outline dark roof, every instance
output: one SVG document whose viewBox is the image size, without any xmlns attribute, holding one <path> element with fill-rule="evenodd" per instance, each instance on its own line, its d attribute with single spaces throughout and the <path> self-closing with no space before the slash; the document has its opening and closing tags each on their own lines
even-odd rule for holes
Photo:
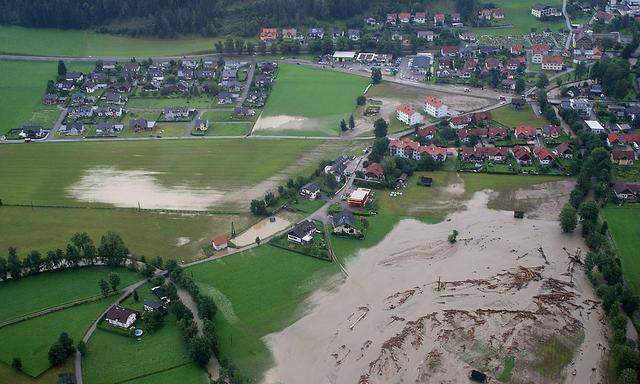
<svg viewBox="0 0 640 384">
<path fill-rule="evenodd" d="M 159 286 L 155 287 L 154 287 L 151 289 L 152 291 L 156 296 L 157 297 L 162 300 L 166 298 L 167 298 L 167 296 L 163 289 Z"/>
<path fill-rule="evenodd" d="M 294 228 L 288 233 L 296 237 L 301 238 L 305 237 L 306 236 L 316 230 L 316 226 L 315 225 L 312 221 L 308 220 L 305 220 L 295 225 Z"/>
<path fill-rule="evenodd" d="M 320 190 L 320 188 L 317 184 L 313 183 L 308 183 L 301 188 L 304 190 L 306 190 L 312 193 L 316 192 Z"/>
<path fill-rule="evenodd" d="M 130 309 L 125 308 L 118 306 L 112 306 L 107 312 L 105 318 L 108 319 L 117 321 L 122 323 L 126 323 L 128 318 L 132 314 L 136 314 L 136 312 Z"/>
<path fill-rule="evenodd" d="M 163 305 L 153 300 L 147 300 L 145 301 L 144 302 L 144 306 L 147 306 L 155 310 L 157 310 L 163 308 Z"/>
<path fill-rule="evenodd" d="M 431 186 L 433 181 L 431 177 L 426 177 L 422 176 L 420 180 L 420 184 L 424 186 Z"/>
<path fill-rule="evenodd" d="M 70 373 L 66 372 L 68 373 L 60 373 L 58 376 L 58 384 L 76 384 L 76 379 L 74 373 Z"/>
<path fill-rule="evenodd" d="M 344 225 L 351 226 L 349 227 L 354 227 L 355 221 L 353 214 L 350 211 L 346 210 L 342 210 L 342 211 L 332 216 L 332 224 L 334 228 L 337 227 Z"/>
</svg>

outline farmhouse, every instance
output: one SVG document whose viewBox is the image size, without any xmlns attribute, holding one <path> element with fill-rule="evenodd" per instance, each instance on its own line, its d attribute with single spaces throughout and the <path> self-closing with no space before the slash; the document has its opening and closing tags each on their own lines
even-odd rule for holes
<svg viewBox="0 0 640 384">
<path fill-rule="evenodd" d="M 640 197 L 640 183 L 615 182 L 613 186 L 613 190 L 617 198 L 621 200 L 630 201 L 637 201 Z"/>
<path fill-rule="evenodd" d="M 428 96 L 425 100 L 423 108 L 426 113 L 436 118 L 442 118 L 447 116 L 448 112 L 448 106 L 444 105 L 442 101 L 436 97 Z"/>
<path fill-rule="evenodd" d="M 121 328 L 126 329 L 132 326 L 136 321 L 138 316 L 137 312 L 130 309 L 124 308 L 117 305 L 110 308 L 107 312 L 105 316 L 105 320 L 112 326 Z"/>
<path fill-rule="evenodd" d="M 366 181 L 367 180 L 378 180 L 384 176 L 384 171 L 381 165 L 377 163 L 373 162 L 375 163 L 372 163 L 366 168 L 364 172 Z"/>
<path fill-rule="evenodd" d="M 365 207 L 371 195 L 371 190 L 366 188 L 358 188 L 352 192 L 349 196 L 347 201 L 349 205 L 357 207 Z"/>
<path fill-rule="evenodd" d="M 332 216 L 331 221 L 333 229 L 333 233 L 339 235 L 348 236 L 352 237 L 361 235 L 361 233 L 355 226 L 355 219 L 353 213 L 345 209 L 340 212 Z"/>
<path fill-rule="evenodd" d="M 305 220 L 297 224 L 296 224 L 292 230 L 288 232 L 287 237 L 288 241 L 298 244 L 306 244 L 312 241 L 313 237 L 312 235 L 316 232 L 316 224 L 309 220 Z"/>
<path fill-rule="evenodd" d="M 215 238 L 211 241 L 212 246 L 214 250 L 219 251 L 224 249 L 228 247 L 228 237 L 223 235 L 224 236 L 219 236 Z"/>
<path fill-rule="evenodd" d="M 148 312 L 155 312 L 153 311 L 164 312 L 165 310 L 165 306 L 153 300 L 147 300 L 143 303 L 144 306 L 144 310 Z"/>
<path fill-rule="evenodd" d="M 299 192 L 301 196 L 302 196 L 308 199 L 313 200 L 317 199 L 320 193 L 320 187 L 315 183 L 308 183 L 301 188 Z"/>
<path fill-rule="evenodd" d="M 396 113 L 397 119 L 402 122 L 408 125 L 420 124 L 423 120 L 423 116 L 410 107 L 405 104 L 400 104 L 397 108 Z"/>
</svg>

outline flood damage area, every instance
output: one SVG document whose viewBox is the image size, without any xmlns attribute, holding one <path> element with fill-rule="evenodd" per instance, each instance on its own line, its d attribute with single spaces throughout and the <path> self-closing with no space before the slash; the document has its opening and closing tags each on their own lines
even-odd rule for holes
<svg viewBox="0 0 640 384">
<path fill-rule="evenodd" d="M 561 233 L 557 220 L 541 217 L 518 219 L 509 211 L 488 209 L 490 192 L 478 192 L 466 204 L 466 209 L 451 214 L 440 224 L 428 224 L 412 219 L 401 220 L 378 246 L 363 250 L 347 264 L 348 276 L 339 285 L 319 290 L 310 298 L 311 308 L 302 318 L 281 332 L 267 336 L 266 340 L 273 354 L 275 366 L 266 373 L 265 383 L 455 383 L 466 382 L 472 369 L 486 373 L 490 378 L 510 376 L 518 383 L 596 383 L 602 381 L 604 349 L 607 333 L 601 306 L 586 277 L 581 263 L 587 250 L 579 233 L 569 235 Z M 459 231 L 456 243 L 449 243 L 448 237 L 455 230 Z"/>
</svg>

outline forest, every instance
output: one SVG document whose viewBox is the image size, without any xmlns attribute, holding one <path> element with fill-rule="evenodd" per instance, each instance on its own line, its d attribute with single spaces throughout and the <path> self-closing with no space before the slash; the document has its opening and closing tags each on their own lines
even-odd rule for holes
<svg viewBox="0 0 640 384">
<path fill-rule="evenodd" d="M 198 34 L 204 36 L 222 36 L 230 34 L 240 36 L 255 36 L 261 27 L 308 26 L 324 22 L 345 21 L 348 27 L 359 27 L 363 25 L 363 16 L 368 15 L 381 18 L 388 12 L 409 11 L 425 11 L 434 0 L 255 0 L 248 1 L 222 0 L 97 0 L 90 2 L 75 0 L 44 0 L 34 1 L 12 0 L 0 0 L 0 24 L 45 28 L 80 29 L 92 29 L 98 32 L 122 34 L 134 36 L 152 36 L 166 38 L 189 34 Z M 457 0 L 456 4 L 464 17 L 473 6 L 475 0 Z"/>
</svg>

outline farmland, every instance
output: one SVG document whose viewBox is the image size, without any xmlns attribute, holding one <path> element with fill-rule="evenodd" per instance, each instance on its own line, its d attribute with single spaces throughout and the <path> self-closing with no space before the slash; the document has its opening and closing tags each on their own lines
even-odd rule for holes
<svg viewBox="0 0 640 384">
<path fill-rule="evenodd" d="M 339 123 L 341 119 L 347 119 L 354 109 L 356 97 L 362 93 L 370 80 L 364 77 L 300 66 L 282 64 L 279 73 L 262 115 L 261 119 L 269 118 L 262 128 L 264 134 L 279 133 L 286 130 L 290 134 L 295 134 L 298 130 L 300 134 L 337 135 L 339 131 Z M 304 119 L 304 126 L 298 126 L 289 120 Z"/>
<path fill-rule="evenodd" d="M 640 243 L 638 236 L 640 229 L 640 223 L 637 219 L 640 212 L 640 207 L 635 205 L 617 206 L 609 205 L 604 210 L 604 216 L 607 221 L 610 234 L 618 251 L 623 271 L 627 280 L 636 292 L 640 292 L 640 263 L 637 256 Z"/>
<path fill-rule="evenodd" d="M 0 348 L 0 359 L 9 365 L 14 357 L 21 357 L 23 365 L 23 371 L 32 376 L 36 376 L 47 370 L 50 366 L 47 355 L 49 347 L 55 342 L 61 332 L 67 332 L 76 343 L 81 338 L 90 325 L 110 303 L 110 298 L 81 305 L 14 324 L 0 329 L 0 338 L 3 342 Z"/>
<path fill-rule="evenodd" d="M 0 322 L 8 320 L 39 311 L 75 301 L 100 295 L 100 290 L 97 283 L 100 279 L 108 280 L 109 273 L 114 272 L 120 276 L 121 280 L 120 287 L 125 287 L 138 280 L 142 279 L 141 275 L 124 268 L 115 269 L 104 267 L 86 267 L 84 268 L 47 272 L 0 284 L 0 301 L 13 304 L 3 306 L 0 312 Z"/>
<path fill-rule="evenodd" d="M 46 88 L 47 80 L 54 78 L 56 73 L 57 62 L 32 62 L 0 61 L 0 72 L 4 74 L 0 79 L 0 97 L 3 101 L 0 106 L 0 137 L 9 130 L 28 122 L 43 124 L 44 128 L 50 128 L 60 112 L 54 107 L 42 106 L 41 100 Z M 68 63 L 69 70 L 88 70 L 94 66 L 90 63 Z M 0 41 L 5 41 L 1 37 Z M 6 27 L 0 27 L 1 30 Z"/>
<path fill-rule="evenodd" d="M 190 37 L 175 39 L 133 38 L 129 37 L 95 33 L 91 31 L 29 28 L 10 26 L 0 26 L 0 52 L 13 54 L 28 55 L 75 57 L 115 57 L 128 58 L 132 57 L 145 58 L 151 56 L 158 56 L 177 55 L 213 50 L 214 38 Z"/>
</svg>

